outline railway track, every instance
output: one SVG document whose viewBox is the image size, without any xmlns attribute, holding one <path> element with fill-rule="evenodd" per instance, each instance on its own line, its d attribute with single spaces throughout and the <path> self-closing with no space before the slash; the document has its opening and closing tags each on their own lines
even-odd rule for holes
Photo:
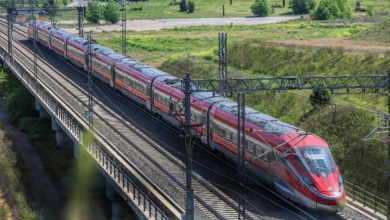
<svg viewBox="0 0 390 220">
<path fill-rule="evenodd" d="M 172 182 L 177 184 L 183 191 L 185 180 L 184 171 L 185 169 L 184 164 L 178 159 L 181 155 L 174 155 L 170 152 L 161 147 L 159 141 L 154 138 L 150 139 L 143 134 L 147 132 L 141 131 L 129 124 L 119 116 L 103 105 L 99 103 L 98 108 L 94 106 L 97 113 L 97 118 L 116 125 L 110 129 L 121 133 L 122 138 L 131 143 L 132 141 L 127 138 L 135 139 L 140 135 L 142 140 L 137 140 L 132 144 L 143 146 L 145 143 L 144 137 L 152 148 L 147 148 L 137 149 L 144 156 L 152 161 L 156 167 L 162 166 L 162 170 L 164 174 L 171 178 Z M 207 218 L 216 219 L 237 219 L 238 213 L 238 207 L 236 201 L 222 192 L 215 186 L 202 178 L 202 177 L 194 173 L 193 178 L 194 178 L 193 185 L 195 193 L 195 204 L 202 212 L 207 213 Z M 179 132 L 157 117 L 134 103 L 128 100 L 117 92 L 115 95 L 120 96 L 130 105 L 137 108 L 147 114 L 154 120 L 158 121 L 168 128 L 178 136 Z M 313 218 L 313 216 L 306 212 L 293 207 L 294 210 L 289 211 L 297 218 Z M 258 219 L 263 218 L 263 214 L 267 217 L 267 213 L 254 213 L 248 210 L 245 217 L 248 219 Z M 171 162 L 156 164 L 157 160 L 154 155 L 156 151 Z M 79 88 L 74 94 L 83 98 L 82 102 L 87 103 L 85 90 Z M 58 77 L 62 79 L 55 79 L 60 84 L 65 81 L 73 86 L 78 87 L 65 77 Z M 25 29 L 15 26 L 19 35 L 25 37 Z M 210 151 L 204 149 L 204 146 L 198 143 L 198 147 L 206 152 L 210 153 Z M 4 44 L 6 43 L 4 35 L 1 35 Z M 94 83 L 98 83 L 108 87 L 98 80 Z M 121 126 L 117 126 L 118 120 L 123 124 Z M 349 218 L 340 215 L 336 218 Z M 83 74 L 82 70 L 76 69 L 79 73 Z M 232 165 L 225 161 L 225 165 L 232 166 Z M 125 118 L 129 121 L 129 116 Z M 129 129 L 134 132 L 129 133 Z M 105 110 L 107 113 L 102 114 Z M 56 74 L 62 75 L 60 72 Z M 181 201 L 183 207 L 183 201 Z M 18 45 L 23 47 L 21 44 Z M 218 213 L 223 213 L 222 215 Z"/>
<path fill-rule="evenodd" d="M 169 193 L 173 193 L 172 198 L 182 207 L 184 207 L 184 199 L 185 168 L 183 163 L 161 147 L 151 139 L 107 108 L 95 99 L 94 104 L 94 128 L 104 137 L 131 159 L 138 162 L 139 167 L 147 167 L 145 162 L 150 161 L 148 169 L 143 171 L 151 178 L 153 177 L 163 181 L 156 184 Z M 237 205 L 226 195 L 204 181 L 198 176 L 194 174 L 193 186 L 195 195 L 195 205 L 196 213 L 203 214 L 197 218 L 208 219 L 238 219 L 238 213 Z M 82 115 L 87 110 L 88 96 L 87 92 L 65 77 L 55 69 L 47 65 L 45 61 L 38 57 L 37 61 L 38 65 L 38 79 L 60 94 L 63 94 L 64 100 L 70 104 L 78 114 Z M 15 57 L 21 60 L 32 69 L 33 63 L 32 55 L 27 48 L 15 40 L 13 52 Z M 248 219 L 259 219 L 262 217 L 248 212 L 245 217 Z M 25 37 L 25 31 L 15 25 L 15 31 L 21 36 Z M 3 32 L 0 40 L 3 45 L 7 45 L 7 38 Z M 0 25 L 5 26 L 4 21 Z M 129 148 L 129 144 L 133 149 Z"/>
</svg>

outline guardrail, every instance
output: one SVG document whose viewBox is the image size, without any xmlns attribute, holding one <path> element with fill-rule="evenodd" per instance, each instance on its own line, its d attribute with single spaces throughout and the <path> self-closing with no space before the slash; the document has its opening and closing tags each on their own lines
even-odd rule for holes
<svg viewBox="0 0 390 220">
<path fill-rule="evenodd" d="M 387 215 L 387 200 L 380 197 L 379 196 L 367 191 L 367 190 L 360 187 L 355 184 L 352 183 L 344 180 L 344 185 L 347 196 L 351 198 L 353 202 L 357 202 L 361 204 L 363 207 L 367 207 L 375 211 L 373 212 L 375 213 L 379 213 L 385 215 Z"/>
<path fill-rule="evenodd" d="M 83 136 L 83 128 L 79 123 L 75 121 L 75 118 L 68 114 L 58 102 L 37 82 L 32 74 L 25 70 L 25 67 L 16 59 L 9 57 L 7 50 L 0 46 L 0 57 L 4 62 L 24 85 L 28 88 L 33 95 L 40 100 L 45 109 L 53 115 L 56 119 L 68 132 L 76 141 L 80 142 Z M 119 185 L 126 194 L 132 195 L 130 200 L 139 205 L 143 204 L 143 211 L 147 217 L 159 220 L 171 219 L 163 210 L 159 209 L 150 196 L 145 193 L 123 170 L 119 165 L 118 162 L 113 161 L 106 152 L 103 152 L 94 142 L 87 150 L 96 161 L 109 175 L 113 174 L 114 178 L 113 179 L 115 183 Z"/>
</svg>

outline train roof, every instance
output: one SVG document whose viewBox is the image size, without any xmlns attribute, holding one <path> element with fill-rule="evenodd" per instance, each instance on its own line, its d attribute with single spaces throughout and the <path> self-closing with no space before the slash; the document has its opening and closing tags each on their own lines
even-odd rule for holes
<svg viewBox="0 0 390 220">
<path fill-rule="evenodd" d="M 111 49 L 105 47 L 101 47 L 95 51 L 98 53 L 106 56 L 107 56 L 114 53 L 116 52 Z"/>
<path fill-rule="evenodd" d="M 68 41 L 72 41 L 77 43 L 81 45 L 85 45 L 89 42 L 85 39 L 77 36 L 73 36 L 69 38 Z"/>
<path fill-rule="evenodd" d="M 162 82 L 180 90 L 182 89 L 182 83 L 180 79 L 165 72 L 152 67 L 146 64 L 142 63 L 116 52 L 111 49 L 96 44 L 92 44 L 92 49 L 97 52 L 111 58 L 111 59 L 118 60 L 123 65 L 136 69 L 151 78 L 157 77 L 156 80 Z M 246 114 L 245 116 L 247 120 L 265 131 L 279 136 L 285 134 L 302 132 L 304 131 L 273 117 L 255 110 L 249 107 L 245 107 Z M 202 100 L 209 104 L 215 103 L 214 106 L 221 110 L 231 114 L 237 116 L 237 103 L 220 95 L 217 95 L 211 92 L 197 92 L 193 94 L 194 98 Z M 73 36 L 71 40 L 82 42 L 88 42 L 84 39 L 73 35 L 61 29 L 56 28 L 52 31 L 65 37 Z M 52 25 L 42 22 L 43 24 L 50 26 Z"/>
<path fill-rule="evenodd" d="M 62 36 L 64 37 L 68 37 L 75 36 L 70 33 L 58 28 L 54 28 L 52 32 Z"/>
<path fill-rule="evenodd" d="M 246 120 L 261 128 L 263 130 L 273 134 L 279 136 L 283 134 L 292 133 L 303 132 L 303 130 L 291 125 L 273 117 L 260 112 L 254 109 L 249 107 L 245 107 L 245 113 Z M 215 103 L 214 106 L 221 110 L 233 115 L 237 116 L 237 110 L 238 104 L 231 100 L 222 96 L 214 94 L 211 92 L 194 92 L 194 97 L 203 101 L 209 104 Z"/>
</svg>

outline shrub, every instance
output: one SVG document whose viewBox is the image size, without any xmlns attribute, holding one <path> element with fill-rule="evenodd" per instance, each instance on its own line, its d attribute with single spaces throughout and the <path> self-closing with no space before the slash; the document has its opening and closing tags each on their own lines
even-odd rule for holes
<svg viewBox="0 0 390 220">
<path fill-rule="evenodd" d="M 312 10 L 314 9 L 316 5 L 315 0 L 292 0 L 290 4 L 294 14 L 307 14 Z"/>
<path fill-rule="evenodd" d="M 255 0 L 254 4 L 251 7 L 252 13 L 257 16 L 264 17 L 269 15 L 270 13 L 271 15 L 271 8 L 269 3 L 268 0 Z"/>
<path fill-rule="evenodd" d="M 179 4 L 179 10 L 180 12 L 184 12 L 187 11 L 187 4 L 185 0 L 181 0 L 181 2 Z"/>
<path fill-rule="evenodd" d="M 331 95 L 329 91 L 324 89 L 320 89 L 318 90 L 313 90 L 312 94 L 310 96 L 310 102 L 313 107 L 321 106 L 324 105 L 329 104 L 331 99 Z"/>
<path fill-rule="evenodd" d="M 352 14 L 352 13 L 351 9 L 346 0 L 321 0 L 317 9 L 315 12 L 315 15 L 316 19 L 322 20 L 331 19 L 338 19 L 351 18 Z"/>
<path fill-rule="evenodd" d="M 370 6 L 366 11 L 367 17 L 372 18 L 373 18 L 374 14 L 374 12 L 372 8 Z"/>
<path fill-rule="evenodd" d="M 105 6 L 103 13 L 103 16 L 104 20 L 110 23 L 114 24 L 118 22 L 120 18 L 120 11 L 119 7 L 115 2 L 111 1 Z"/>
<path fill-rule="evenodd" d="M 189 13 L 193 13 L 195 10 L 195 3 L 193 1 L 189 1 L 187 7 L 187 12 Z"/>
<path fill-rule="evenodd" d="M 101 7 L 99 3 L 95 1 L 88 1 L 87 8 L 87 12 L 86 17 L 87 21 L 94 24 L 98 24 L 101 18 Z"/>
</svg>

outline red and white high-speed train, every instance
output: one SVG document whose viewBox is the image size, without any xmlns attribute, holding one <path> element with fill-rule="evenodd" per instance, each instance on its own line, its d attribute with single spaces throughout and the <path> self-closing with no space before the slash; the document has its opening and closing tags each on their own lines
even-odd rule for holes
<svg viewBox="0 0 390 220">
<path fill-rule="evenodd" d="M 336 211 L 344 207 L 346 197 L 341 176 L 329 150 L 328 144 L 322 139 L 316 135 L 307 133 L 300 129 L 257 111 L 246 107 L 246 139 L 247 143 L 246 160 L 248 161 L 246 169 L 257 177 L 270 184 L 279 193 L 292 201 L 317 210 Z M 132 100 L 144 106 L 150 111 L 161 116 L 164 120 L 177 127 L 181 126 L 184 120 L 181 114 L 173 114 L 183 112 L 182 102 L 184 95 L 181 89 L 181 79 L 96 44 L 92 44 L 92 72 L 93 76 L 106 83 Z M 200 138 L 202 142 L 210 148 L 221 152 L 233 162 L 237 159 L 237 103 L 224 97 L 207 92 L 199 92 L 193 94 L 191 98 L 191 118 L 193 123 L 203 125 L 192 129 Z M 41 21 L 36 21 L 37 39 L 40 43 L 81 68 L 86 69 L 87 40 L 76 36 Z M 31 21 L 28 25 L 28 36 L 32 39 L 34 31 L 34 25 Z"/>
</svg>

